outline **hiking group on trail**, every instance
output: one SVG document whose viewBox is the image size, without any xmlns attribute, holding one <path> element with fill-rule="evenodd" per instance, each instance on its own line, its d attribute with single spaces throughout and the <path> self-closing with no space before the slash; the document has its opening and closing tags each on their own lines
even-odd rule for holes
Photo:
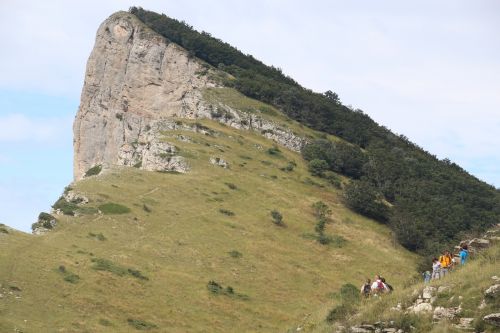
<svg viewBox="0 0 500 333">
<path fill-rule="evenodd" d="M 376 275 L 373 284 L 370 279 L 367 279 L 365 283 L 361 288 L 361 294 L 366 297 L 372 296 L 376 296 L 383 293 L 389 293 L 393 291 L 393 287 L 388 283 L 386 282 L 385 278 L 381 277 L 380 275 Z"/>
<path fill-rule="evenodd" d="M 432 259 L 432 271 L 426 271 L 422 274 L 425 282 L 426 284 L 432 280 L 436 280 L 441 278 L 445 276 L 455 267 L 459 265 L 464 265 L 467 260 L 469 255 L 468 246 L 465 244 L 460 246 L 460 251 L 452 257 L 450 251 L 446 250 L 442 252 L 440 257 Z"/>
<path fill-rule="evenodd" d="M 464 265 L 468 259 L 469 253 L 467 244 L 460 245 L 460 251 L 453 256 L 449 250 L 444 250 L 439 257 L 432 260 L 432 271 L 426 271 L 422 274 L 425 283 L 442 278 L 443 277 L 450 273 L 453 268 L 459 265 Z M 382 294 L 393 292 L 393 287 L 387 283 L 385 279 L 379 275 L 376 275 L 373 283 L 369 278 L 361 287 L 360 293 L 365 297 L 376 296 Z"/>
</svg>

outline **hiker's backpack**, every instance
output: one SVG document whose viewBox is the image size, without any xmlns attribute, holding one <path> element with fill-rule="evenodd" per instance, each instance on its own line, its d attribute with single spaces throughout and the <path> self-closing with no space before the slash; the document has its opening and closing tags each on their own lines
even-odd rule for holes
<svg viewBox="0 0 500 333">
<path fill-rule="evenodd" d="M 363 293 L 365 294 L 369 294 L 371 291 L 371 285 L 369 284 L 365 284 L 363 288 Z"/>
<path fill-rule="evenodd" d="M 380 290 L 385 290 L 385 287 L 383 282 L 379 280 L 378 282 L 377 280 L 377 289 Z"/>
</svg>

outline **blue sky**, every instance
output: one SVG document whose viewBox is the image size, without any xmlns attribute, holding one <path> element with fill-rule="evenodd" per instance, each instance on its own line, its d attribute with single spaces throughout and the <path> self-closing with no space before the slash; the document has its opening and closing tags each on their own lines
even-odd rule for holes
<svg viewBox="0 0 500 333">
<path fill-rule="evenodd" d="M 500 50 L 500 2 L 493 0 L 394 1 L 384 0 L 321 1 L 275 0 L 234 1 L 110 0 L 105 1 L 23 0 L 1 0 L 0 5 L 0 35 L 2 42 L 0 64 L 0 222 L 27 232 L 41 210 L 46 212 L 72 178 L 72 122 L 78 107 L 86 62 L 91 50 L 98 25 L 113 12 L 137 5 L 186 21 L 199 30 L 205 30 L 271 65 L 277 66 L 305 86 L 316 91 L 334 90 L 343 102 L 362 109 L 378 122 L 396 132 L 406 136 L 440 158 L 449 158 L 483 180 L 500 188 Z"/>
</svg>

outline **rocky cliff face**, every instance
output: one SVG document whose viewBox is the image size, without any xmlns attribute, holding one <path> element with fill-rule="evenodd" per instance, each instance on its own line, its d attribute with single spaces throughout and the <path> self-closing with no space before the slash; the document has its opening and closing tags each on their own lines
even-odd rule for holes
<svg viewBox="0 0 500 333">
<path fill-rule="evenodd" d="M 164 38 L 151 30 L 130 13 L 120 12 L 114 14 L 101 24 L 98 30 L 94 47 L 88 61 L 80 105 L 74 124 L 74 176 L 76 180 L 81 179 L 89 169 L 99 164 L 106 168 L 113 165 L 132 166 L 148 170 L 186 172 L 189 168 L 181 156 L 176 155 L 175 147 L 170 143 L 162 141 L 160 132 L 176 126 L 171 118 L 211 118 L 237 128 L 258 130 L 271 139 L 293 150 L 300 150 L 304 140 L 291 132 L 280 128 L 269 121 L 252 119 L 253 115 L 246 115 L 238 110 L 228 109 L 232 116 L 222 118 L 213 116 L 212 106 L 203 101 L 203 89 L 218 86 L 206 76 L 208 66 L 198 59 L 193 57 L 184 49 Z"/>
</svg>

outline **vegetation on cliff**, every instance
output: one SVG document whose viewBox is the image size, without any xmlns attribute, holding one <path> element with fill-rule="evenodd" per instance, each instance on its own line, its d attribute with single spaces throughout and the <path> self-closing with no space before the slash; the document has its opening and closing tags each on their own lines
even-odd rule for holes
<svg viewBox="0 0 500 333">
<path fill-rule="evenodd" d="M 346 201 L 355 211 L 389 224 L 399 242 L 409 249 L 424 254 L 435 253 L 439 247 L 455 241 L 464 233 L 473 233 L 487 228 L 500 219 L 500 194 L 495 188 L 477 179 L 449 160 L 440 160 L 409 141 L 406 137 L 396 135 L 384 127 L 379 125 L 361 110 L 353 110 L 341 103 L 337 95 L 331 91 L 321 94 L 302 87 L 278 68 L 269 66 L 205 32 L 199 33 L 186 23 L 137 7 L 133 7 L 129 10 L 148 26 L 171 41 L 180 45 L 196 56 L 211 65 L 230 74 L 230 78 L 223 81 L 226 86 L 235 88 L 245 95 L 270 104 L 280 109 L 288 116 L 314 129 L 338 136 L 349 143 L 345 144 L 322 140 L 313 142 L 304 149 L 304 157 L 311 162 L 313 171 L 323 175 L 326 170 L 343 174 L 353 179 L 346 191 Z"/>
</svg>

